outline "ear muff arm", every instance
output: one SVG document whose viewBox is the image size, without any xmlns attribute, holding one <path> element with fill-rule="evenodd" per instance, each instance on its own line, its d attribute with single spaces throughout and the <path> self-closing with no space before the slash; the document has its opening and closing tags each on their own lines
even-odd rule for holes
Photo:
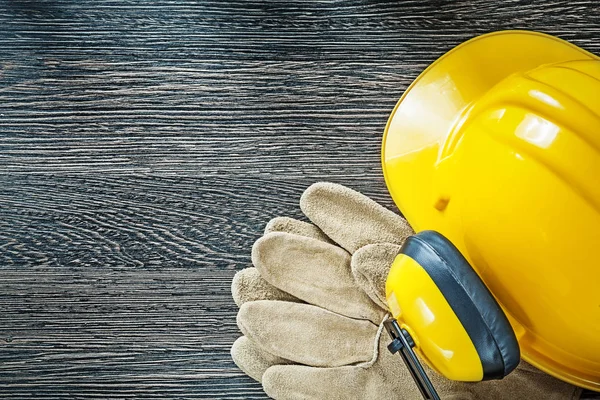
<svg viewBox="0 0 600 400">
<path fill-rule="evenodd" d="M 383 322 L 386 329 L 392 340 L 387 349 L 393 354 L 399 352 L 403 360 L 421 393 L 424 399 L 431 400 L 441 400 L 433 385 L 424 370 L 421 364 L 413 350 L 414 343 L 409 333 L 401 328 L 395 319 L 390 318 Z"/>
</svg>

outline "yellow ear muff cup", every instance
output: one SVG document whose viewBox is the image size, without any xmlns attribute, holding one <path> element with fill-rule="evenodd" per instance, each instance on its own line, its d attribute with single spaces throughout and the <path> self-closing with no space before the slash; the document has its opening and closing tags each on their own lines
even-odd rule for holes
<svg viewBox="0 0 600 400">
<path fill-rule="evenodd" d="M 519 364 L 520 358 L 519 346 L 513 330 L 504 313 L 490 292 L 467 261 L 453 244 L 440 233 L 433 231 L 424 231 L 408 238 L 402 248 L 401 253 L 415 260 L 427 273 L 443 295 L 470 338 L 480 359 L 483 370 L 483 380 L 500 379 L 508 374 Z"/>
</svg>

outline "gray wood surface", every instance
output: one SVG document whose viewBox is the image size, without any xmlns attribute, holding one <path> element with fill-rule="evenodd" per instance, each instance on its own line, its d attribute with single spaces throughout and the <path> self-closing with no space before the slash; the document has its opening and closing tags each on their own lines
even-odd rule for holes
<svg viewBox="0 0 600 400">
<path fill-rule="evenodd" d="M 236 307 L 230 297 L 230 281 L 236 271 L 250 264 L 249 249 L 270 217 L 281 215 L 301 217 L 296 203 L 303 189 L 318 179 L 348 184 L 393 208 L 383 183 L 379 162 L 380 141 L 388 114 L 409 83 L 433 60 L 463 40 L 497 29 L 524 28 L 555 34 L 593 52 L 600 53 L 600 10 L 595 1 L 351 1 L 37 0 L 0 0 L 0 398 L 208 398 L 253 399 L 266 398 L 259 385 L 243 375 L 229 358 L 229 346 L 239 334 L 235 324 Z"/>
</svg>

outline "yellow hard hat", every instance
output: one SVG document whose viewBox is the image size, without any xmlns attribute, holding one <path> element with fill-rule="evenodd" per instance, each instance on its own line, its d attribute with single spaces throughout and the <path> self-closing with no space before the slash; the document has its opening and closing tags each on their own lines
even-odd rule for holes
<svg viewBox="0 0 600 400">
<path fill-rule="evenodd" d="M 522 358 L 542 370 L 560 379 L 585 388 L 600 391 L 600 257 L 594 252 L 600 244 L 600 58 L 558 38 L 539 33 L 523 31 L 505 31 L 480 36 L 456 47 L 427 68 L 404 93 L 388 121 L 383 142 L 382 157 L 385 180 L 395 202 L 417 232 L 433 230 L 445 237 L 474 269 L 507 316 L 518 341 Z M 481 380 L 481 371 L 456 375 L 456 366 L 448 361 L 474 351 L 468 340 L 454 348 L 444 348 L 438 343 L 437 355 L 422 345 L 432 333 L 427 330 L 427 314 L 417 303 L 418 295 L 406 299 L 407 283 L 402 274 L 418 279 L 422 288 L 435 284 L 447 300 L 448 295 L 436 280 L 430 283 L 419 268 L 424 263 L 405 253 L 396 260 L 387 282 L 387 295 L 392 311 L 416 343 L 416 348 L 427 362 L 450 379 Z M 430 300 L 432 317 L 446 305 Z M 416 327 L 410 327 L 411 312 L 422 314 Z M 455 365 L 470 365 L 467 360 Z M 504 314 L 494 312 L 492 319 Z M 502 332 L 491 341 L 504 337 Z"/>
</svg>

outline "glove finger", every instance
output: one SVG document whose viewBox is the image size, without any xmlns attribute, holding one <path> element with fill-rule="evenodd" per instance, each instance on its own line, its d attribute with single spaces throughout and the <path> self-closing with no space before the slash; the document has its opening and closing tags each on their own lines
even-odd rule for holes
<svg viewBox="0 0 600 400">
<path fill-rule="evenodd" d="M 377 332 L 377 326 L 368 321 L 348 318 L 312 305 L 277 301 L 260 300 L 243 304 L 238 313 L 237 322 L 241 331 L 260 348 L 269 353 L 297 363 L 322 367 L 329 367 L 364 362 L 372 358 L 374 351 L 374 343 Z"/>
<path fill-rule="evenodd" d="M 258 300 L 274 300 L 293 301 L 298 302 L 299 300 L 290 294 L 279 289 L 272 285 L 262 278 L 258 270 L 253 267 L 238 271 L 235 275 L 232 281 L 231 290 L 234 301 L 238 307 L 247 302 Z"/>
<path fill-rule="evenodd" d="M 325 398 L 335 400 L 354 398 L 370 400 L 391 399 L 422 399 L 416 385 L 404 365 L 395 365 L 397 375 L 378 368 L 369 369 L 359 366 L 350 366 L 334 368 L 317 368 L 300 365 L 275 365 L 270 367 L 263 373 L 262 380 L 263 388 L 268 395 L 276 400 L 295 398 L 320 400 Z M 453 400 L 562 400 L 579 398 L 582 390 L 541 372 L 531 375 L 517 370 L 502 380 L 475 382 L 459 382 L 447 380 L 428 369 L 433 384 L 442 399 Z"/>
<path fill-rule="evenodd" d="M 236 365 L 246 374 L 252 378 L 260 382 L 265 371 L 270 367 L 274 365 L 285 364 L 290 364 L 290 361 L 271 354 L 257 347 L 249 338 L 242 336 L 233 343 L 231 350 L 231 356 Z"/>
<path fill-rule="evenodd" d="M 385 376 L 376 374 L 374 370 L 358 366 L 349 366 L 334 368 L 318 368 L 302 365 L 276 365 L 267 369 L 263 375 L 263 388 L 269 397 L 277 400 L 290 399 L 320 400 L 324 399 L 335 400 L 360 399 L 370 400 L 393 399 L 418 399 L 418 390 L 411 390 L 410 386 L 403 387 L 399 382 L 386 381 Z M 406 394 L 405 389 L 409 389 L 410 394 L 416 393 L 412 396 Z"/>
<path fill-rule="evenodd" d="M 358 192 L 338 184 L 323 182 L 319 182 L 310 186 L 301 197 L 300 206 L 305 215 L 329 237 L 334 241 L 351 253 L 368 244 L 384 242 L 398 244 L 402 244 L 406 238 L 414 233 L 404 218 L 383 207 L 374 201 Z"/>
<path fill-rule="evenodd" d="M 276 287 L 308 303 L 322 307 L 334 312 L 354 318 L 368 319 L 378 324 L 385 312 L 375 304 L 371 300 L 356 284 L 350 268 L 350 255 L 339 247 L 315 239 L 287 233 L 274 232 L 266 235 L 255 242 L 252 251 L 252 261 L 264 279 Z"/>
<path fill-rule="evenodd" d="M 400 355 L 388 353 L 387 345 L 390 340 L 382 324 L 375 332 L 373 357 L 368 362 L 360 364 L 330 368 L 314 368 L 302 365 L 277 365 L 270 367 L 264 372 L 262 383 L 266 393 L 275 399 L 301 398 L 306 399 L 354 399 L 379 400 L 383 398 L 392 400 L 423 399 Z M 423 366 L 431 377 L 433 372 L 424 364 Z M 442 378 L 436 374 L 436 378 Z"/>
<path fill-rule="evenodd" d="M 352 255 L 351 266 L 353 275 L 358 286 L 377 304 L 384 309 L 388 309 L 385 292 L 385 283 L 391 266 L 395 258 L 400 252 L 401 246 L 389 243 L 381 243 L 367 245 L 359 249 Z"/>
<path fill-rule="evenodd" d="M 292 301 L 301 301 L 293 296 L 275 287 L 262 278 L 256 268 L 247 268 L 236 273 L 233 279 L 231 288 L 234 301 L 239 308 L 244 302 L 265 299 Z M 270 220 L 265 229 L 265 234 L 273 232 L 286 232 L 316 239 L 326 242 L 331 243 L 330 239 L 315 225 L 302 221 L 286 217 L 277 217 Z"/>
<path fill-rule="evenodd" d="M 333 242 L 315 225 L 302 221 L 287 217 L 277 217 L 269 221 L 265 228 L 264 235 L 274 232 L 285 232 L 307 237 L 309 237 L 329 243 Z"/>
</svg>

